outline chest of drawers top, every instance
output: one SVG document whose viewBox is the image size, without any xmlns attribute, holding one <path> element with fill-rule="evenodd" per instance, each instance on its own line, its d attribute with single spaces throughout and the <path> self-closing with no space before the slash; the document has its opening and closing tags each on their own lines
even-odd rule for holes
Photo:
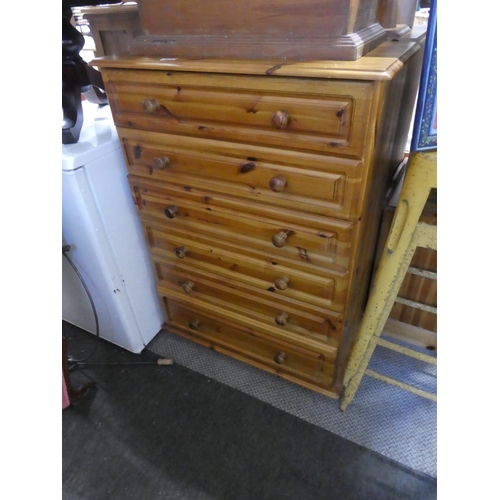
<svg viewBox="0 0 500 500">
<path fill-rule="evenodd" d="M 402 39 L 396 42 L 385 42 L 365 56 L 355 61 L 322 60 L 318 61 L 309 60 L 288 62 L 284 59 L 271 60 L 245 59 L 221 59 L 199 58 L 195 59 L 150 57 L 140 57 L 127 54 L 103 57 L 91 61 L 90 65 L 96 66 L 101 69 L 106 68 L 136 69 L 225 74 L 267 76 L 300 77 L 325 79 L 364 80 L 390 80 L 421 47 L 419 41 L 408 39 Z"/>
</svg>

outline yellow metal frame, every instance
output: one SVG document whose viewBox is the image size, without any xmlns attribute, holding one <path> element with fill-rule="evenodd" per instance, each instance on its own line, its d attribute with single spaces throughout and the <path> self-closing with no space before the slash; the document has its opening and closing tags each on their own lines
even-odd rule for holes
<svg viewBox="0 0 500 500">
<path fill-rule="evenodd" d="M 437 227 L 419 221 L 432 188 L 437 188 L 437 151 L 412 153 L 409 159 L 408 168 L 395 214 L 377 271 L 355 345 L 349 361 L 344 380 L 344 389 L 340 399 L 341 409 L 345 410 L 354 397 L 364 374 L 374 377 L 419 395 L 437 401 L 436 395 L 366 369 L 377 344 L 432 364 L 438 363 L 434 357 L 419 353 L 380 338 L 382 332 L 417 247 L 437 249 Z"/>
</svg>

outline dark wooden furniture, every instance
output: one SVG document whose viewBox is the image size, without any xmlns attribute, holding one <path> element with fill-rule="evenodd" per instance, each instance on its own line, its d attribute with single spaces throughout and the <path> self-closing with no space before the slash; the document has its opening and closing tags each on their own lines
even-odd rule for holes
<svg viewBox="0 0 500 500">
<path fill-rule="evenodd" d="M 182 57 L 267 58 L 292 60 L 305 59 L 355 60 L 377 47 L 385 40 L 386 32 L 377 20 L 379 0 L 327 0 L 312 3 L 308 0 L 248 0 L 244 2 L 231 0 L 206 0 L 202 2 L 195 0 L 142 0 L 139 4 L 140 19 L 144 35 L 135 39 L 131 46 L 132 54 L 165 57 Z M 392 5 L 398 0 L 386 0 Z"/>
<path fill-rule="evenodd" d="M 95 56 L 99 57 L 107 55 L 117 55 L 128 51 L 130 45 L 134 38 L 143 35 L 142 29 L 140 24 L 137 4 L 101 5 L 93 7 L 83 7 L 79 9 L 82 18 L 87 21 L 93 39 L 95 44 Z"/>
</svg>

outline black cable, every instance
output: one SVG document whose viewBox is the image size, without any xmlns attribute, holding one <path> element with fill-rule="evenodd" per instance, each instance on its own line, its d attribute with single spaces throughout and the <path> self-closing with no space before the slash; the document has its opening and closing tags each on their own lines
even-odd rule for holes
<svg viewBox="0 0 500 500">
<path fill-rule="evenodd" d="M 71 259 L 67 254 L 70 251 L 71 247 L 70 245 L 64 245 L 62 248 L 62 253 L 74 270 L 79 278 L 86 292 L 90 302 L 93 312 L 96 325 L 96 333 L 97 341 L 100 338 L 99 333 L 99 323 L 96 308 L 90 292 L 82 276 L 76 266 Z M 91 352 L 86 358 L 80 359 L 75 359 L 71 358 L 67 361 L 77 364 L 78 363 L 82 363 L 90 358 L 95 352 L 97 348 L 97 342 Z"/>
<path fill-rule="evenodd" d="M 69 368 L 70 371 L 86 365 L 84 362 L 88 360 L 95 352 L 97 348 L 97 344 L 100 337 L 99 334 L 99 325 L 97 313 L 93 299 L 84 279 L 71 259 L 67 254 L 71 248 L 70 244 L 62 247 L 62 252 L 78 276 L 86 292 L 93 310 L 96 326 L 96 343 L 93 350 L 86 358 L 80 359 L 74 359 L 70 357 L 69 362 L 73 363 Z M 167 365 L 171 365 L 173 360 L 160 358 L 159 360 L 148 362 L 120 362 L 98 363 L 91 363 L 91 365 Z"/>
</svg>

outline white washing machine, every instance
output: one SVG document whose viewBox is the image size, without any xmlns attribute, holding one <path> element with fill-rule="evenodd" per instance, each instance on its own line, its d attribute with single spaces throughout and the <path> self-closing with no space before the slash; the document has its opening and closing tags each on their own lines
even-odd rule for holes
<svg viewBox="0 0 500 500">
<path fill-rule="evenodd" d="M 127 179 L 127 171 L 109 106 L 101 106 L 83 101 L 84 120 L 79 142 L 71 145 L 62 145 L 62 243 L 71 247 L 67 254 L 81 275 L 92 297 L 97 312 L 99 336 L 134 353 L 139 353 L 162 328 L 163 320 L 161 307 L 156 291 L 156 283 L 141 225 L 137 216 Z M 90 300 L 75 270 L 63 255 L 62 260 L 62 319 L 96 335 L 96 322 Z"/>
</svg>

